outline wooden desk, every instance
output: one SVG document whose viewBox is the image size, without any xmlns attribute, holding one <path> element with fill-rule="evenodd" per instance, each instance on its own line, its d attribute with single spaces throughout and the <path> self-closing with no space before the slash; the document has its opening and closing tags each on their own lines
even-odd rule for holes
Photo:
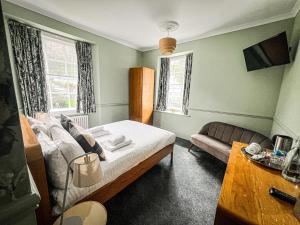
<svg viewBox="0 0 300 225">
<path fill-rule="evenodd" d="M 287 225 L 300 224 L 293 214 L 293 206 L 283 201 L 277 199 L 269 195 L 269 188 L 273 186 L 294 196 L 299 195 L 299 186 L 292 183 L 284 179 L 279 171 L 268 169 L 252 162 L 245 157 L 240 151 L 241 147 L 248 145 L 236 142 L 235 142 L 233 145 L 227 167 L 218 203 L 215 221 L 215 225 L 256 224 L 269 225 Z"/>
</svg>

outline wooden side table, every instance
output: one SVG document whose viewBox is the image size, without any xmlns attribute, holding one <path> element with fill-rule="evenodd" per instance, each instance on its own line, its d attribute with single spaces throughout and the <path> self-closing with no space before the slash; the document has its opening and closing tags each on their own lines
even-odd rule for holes
<svg viewBox="0 0 300 225">
<path fill-rule="evenodd" d="M 66 219 L 69 217 L 76 216 L 80 217 L 82 221 L 82 225 L 106 225 L 107 219 L 107 212 L 104 206 L 98 202 L 94 201 L 87 201 L 78 204 L 67 210 L 64 214 L 64 219 Z M 60 223 L 60 216 L 55 222 L 53 225 L 59 225 Z"/>
<path fill-rule="evenodd" d="M 215 221 L 215 225 L 252 225 L 256 224 L 263 225 L 299 225 L 299 222 L 293 212 L 293 205 L 273 197 L 269 193 L 269 188 L 274 187 L 287 193 L 294 196 L 298 196 L 299 192 L 299 185 L 289 182 L 282 177 L 280 171 L 273 170 L 254 163 L 247 159 L 241 152 L 241 148 L 248 146 L 245 144 L 234 142 L 231 151 L 218 203 Z"/>
</svg>

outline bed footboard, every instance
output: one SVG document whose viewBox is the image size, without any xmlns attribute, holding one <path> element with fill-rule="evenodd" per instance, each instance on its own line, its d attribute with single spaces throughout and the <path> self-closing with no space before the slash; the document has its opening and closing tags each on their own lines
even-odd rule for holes
<svg viewBox="0 0 300 225">
<path fill-rule="evenodd" d="M 104 203 L 113 197 L 125 188 L 136 180 L 146 172 L 154 166 L 162 159 L 168 155 L 170 154 L 171 158 L 171 162 L 172 162 L 173 154 L 173 144 L 171 144 L 162 149 L 158 152 L 156 153 L 128 171 L 123 174 L 113 181 L 105 185 L 99 189 L 95 192 L 83 199 L 81 202 L 89 200 L 92 200 L 97 201 L 101 203 Z"/>
</svg>

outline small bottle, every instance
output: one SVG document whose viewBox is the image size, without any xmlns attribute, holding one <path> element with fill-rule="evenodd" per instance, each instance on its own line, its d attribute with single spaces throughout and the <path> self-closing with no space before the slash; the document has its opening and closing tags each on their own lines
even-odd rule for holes
<svg viewBox="0 0 300 225">
<path fill-rule="evenodd" d="M 298 183 L 300 182 L 300 139 L 298 138 L 294 147 L 293 147 L 291 151 L 289 151 L 283 164 L 282 176 L 286 179 L 293 182 Z"/>
</svg>

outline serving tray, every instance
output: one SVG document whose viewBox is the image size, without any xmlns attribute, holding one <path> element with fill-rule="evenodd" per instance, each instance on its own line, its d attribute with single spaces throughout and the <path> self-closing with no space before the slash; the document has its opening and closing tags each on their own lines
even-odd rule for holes
<svg viewBox="0 0 300 225">
<path fill-rule="evenodd" d="M 273 151 L 265 149 L 263 150 L 261 150 L 270 156 L 262 159 L 257 160 L 250 158 L 253 156 L 245 151 L 245 147 L 243 147 L 242 149 L 241 147 L 241 152 L 250 160 L 253 162 L 257 163 L 266 167 L 277 170 L 282 171 L 282 164 L 276 163 L 273 162 L 278 162 L 282 161 L 283 163 L 282 157 L 281 159 L 279 158 L 280 157 L 272 156 L 271 152 L 272 154 Z"/>
</svg>

